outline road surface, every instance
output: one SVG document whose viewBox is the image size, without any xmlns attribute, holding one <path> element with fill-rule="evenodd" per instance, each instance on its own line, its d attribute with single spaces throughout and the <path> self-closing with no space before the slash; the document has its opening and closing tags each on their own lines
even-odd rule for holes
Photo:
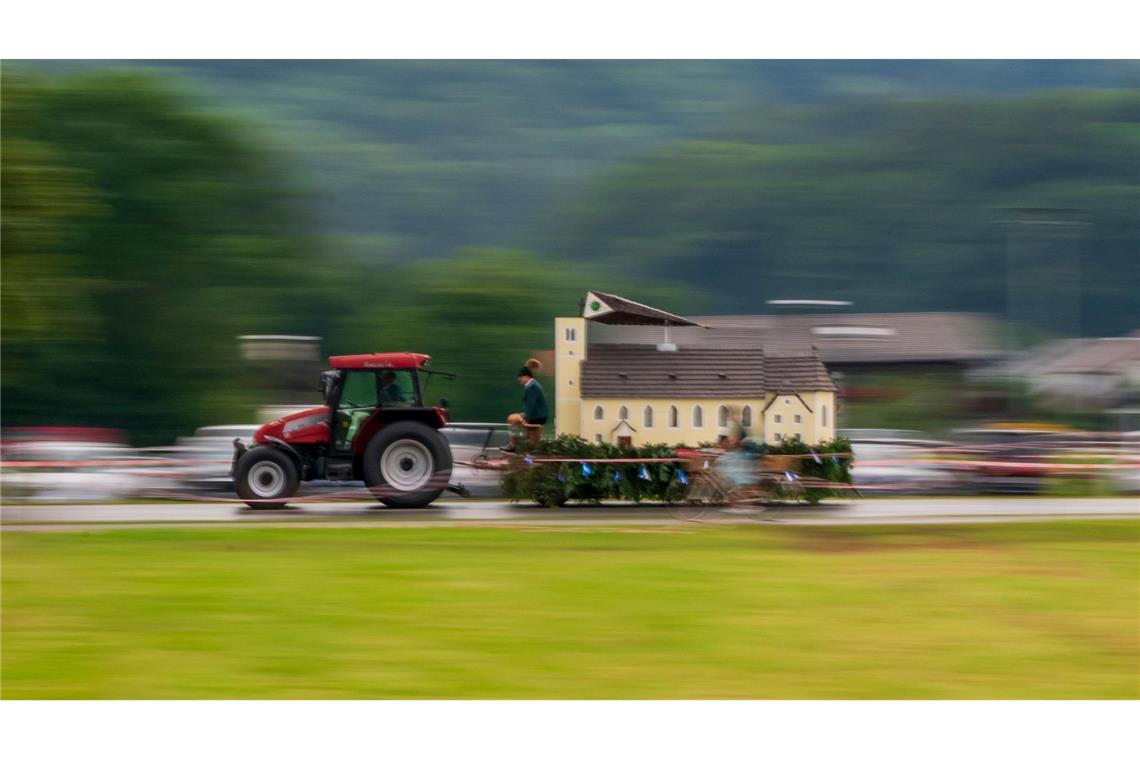
<svg viewBox="0 0 1140 760">
<path fill-rule="evenodd" d="M 444 499 L 425 509 L 386 509 L 372 501 L 307 503 L 279 511 L 253 510 L 239 504 L 222 502 L 126 504 L 17 504 L 0 506 L 0 519 L 5 530 L 72 525 L 151 523 L 176 524 L 217 523 L 323 525 L 333 524 L 374 525 L 452 525 L 460 523 L 559 524 L 663 524 L 675 522 L 667 509 L 657 505 L 566 506 L 555 510 L 501 501 Z M 941 498 L 906 498 L 834 500 L 817 506 L 793 505 L 771 507 L 763 517 L 774 522 L 792 524 L 866 524 L 1007 521 L 1071 518 L 1140 517 L 1140 500 L 1131 498 L 1065 499 L 981 497 Z M 704 519 L 751 521 L 748 516 L 711 513 Z"/>
</svg>

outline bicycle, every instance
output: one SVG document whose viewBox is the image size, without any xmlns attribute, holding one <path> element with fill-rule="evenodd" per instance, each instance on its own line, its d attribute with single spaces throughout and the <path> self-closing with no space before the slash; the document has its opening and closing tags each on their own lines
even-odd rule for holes
<svg viewBox="0 0 1140 760">
<path fill-rule="evenodd" d="M 689 488 L 675 500 L 668 503 L 667 508 L 671 516 L 681 521 L 698 522 L 715 514 L 731 518 L 743 516 L 756 521 L 769 521 L 773 519 L 770 503 L 777 496 L 794 498 L 797 484 L 782 485 L 774 474 L 760 476 L 754 484 L 739 486 L 714 468 L 697 472 L 690 476 Z"/>
</svg>

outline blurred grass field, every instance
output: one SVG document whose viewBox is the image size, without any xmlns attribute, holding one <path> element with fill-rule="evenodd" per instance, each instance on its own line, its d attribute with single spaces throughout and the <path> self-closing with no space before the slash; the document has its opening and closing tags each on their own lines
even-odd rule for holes
<svg viewBox="0 0 1140 760">
<path fill-rule="evenodd" d="M 777 526 L 665 527 L 272 528 L 134 529 L 3 534 L 3 698 L 29 698 L 1035 698 L 1140 698 L 1140 520 L 934 526 L 822 527 Z"/>
</svg>

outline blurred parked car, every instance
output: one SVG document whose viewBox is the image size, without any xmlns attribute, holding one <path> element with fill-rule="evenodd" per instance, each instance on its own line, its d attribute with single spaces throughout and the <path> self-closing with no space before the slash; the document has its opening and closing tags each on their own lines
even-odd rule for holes
<svg viewBox="0 0 1140 760">
<path fill-rule="evenodd" d="M 1117 488 L 1124 493 L 1131 494 L 1140 494 L 1140 430 L 1121 434 L 1117 462 L 1118 468 L 1114 472 L 1114 478 Z"/>
<path fill-rule="evenodd" d="M 173 475 L 178 487 L 194 491 L 232 491 L 233 483 L 230 470 L 234 452 L 233 440 L 238 437 L 247 447 L 252 444 L 253 435 L 260 425 L 254 424 L 210 426 L 198 428 L 193 435 L 179 438 L 170 453 L 173 460 Z"/>
<path fill-rule="evenodd" d="M 1036 493 L 1044 489 L 1050 478 L 1069 474 L 1061 459 L 1066 452 L 1079 446 L 1081 433 L 1057 426 L 997 424 L 989 426 L 954 431 L 955 446 L 942 467 L 953 473 L 961 490 L 972 493 Z"/>
<path fill-rule="evenodd" d="M 854 430 L 844 433 L 851 438 L 854 463 L 851 473 L 854 485 L 875 493 L 933 494 L 951 492 L 955 484 L 954 476 L 942 468 L 936 458 L 937 453 L 946 445 L 942 442 L 922 439 L 915 431 L 883 431 Z"/>
<path fill-rule="evenodd" d="M 837 430 L 837 435 L 852 440 L 858 440 L 867 442 L 905 439 L 910 440 L 920 440 L 926 437 L 922 432 L 913 430 L 868 428 L 848 428 Z"/>
<path fill-rule="evenodd" d="M 465 464 L 474 461 L 479 457 L 498 458 L 504 453 L 499 449 L 510 442 L 509 426 L 499 423 L 454 423 L 440 430 L 449 443 L 454 463 L 452 481 L 460 483 L 475 497 L 492 498 L 502 496 L 499 472 L 475 468 Z"/>
<path fill-rule="evenodd" d="M 448 441 L 454 460 L 461 461 L 470 461 L 485 452 L 498 456 L 500 447 L 506 446 L 510 441 L 509 427 L 505 424 L 497 423 L 453 423 L 441 429 Z"/>
<path fill-rule="evenodd" d="M 100 441 L 35 440 L 5 445 L 2 482 L 4 500 L 91 502 L 124 499 L 141 494 L 150 483 L 140 466 L 146 460 L 125 444 Z"/>
</svg>

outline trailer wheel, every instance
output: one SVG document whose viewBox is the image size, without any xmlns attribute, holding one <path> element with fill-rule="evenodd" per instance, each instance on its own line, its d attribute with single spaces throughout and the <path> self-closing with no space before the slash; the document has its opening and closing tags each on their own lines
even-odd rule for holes
<svg viewBox="0 0 1140 760">
<path fill-rule="evenodd" d="M 296 494 L 300 479 L 298 469 L 292 457 L 280 449 L 270 446 L 258 446 L 249 450 L 238 460 L 235 472 L 235 485 L 238 496 L 252 509 L 278 509 L 286 506 L 287 500 Z"/>
<path fill-rule="evenodd" d="M 377 433 L 365 448 L 362 466 L 365 482 L 379 501 L 390 507 L 411 508 L 427 506 L 441 494 L 450 480 L 452 465 L 451 449 L 442 435 L 429 426 L 413 421 L 403 421 L 390 424 Z"/>
</svg>

